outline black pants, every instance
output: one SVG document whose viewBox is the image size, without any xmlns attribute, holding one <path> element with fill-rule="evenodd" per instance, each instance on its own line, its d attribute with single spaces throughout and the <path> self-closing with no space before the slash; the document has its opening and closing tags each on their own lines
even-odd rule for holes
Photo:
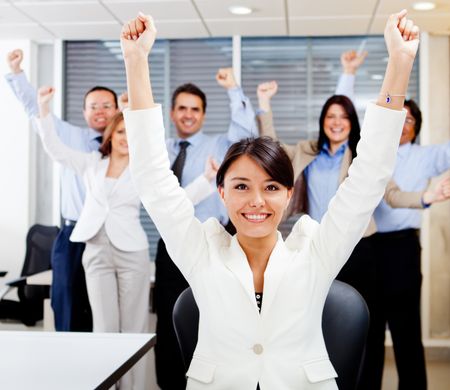
<svg viewBox="0 0 450 390">
<path fill-rule="evenodd" d="M 155 366 L 158 386 L 163 390 L 184 390 L 186 387 L 186 373 L 173 325 L 172 318 L 173 307 L 179 295 L 188 287 L 188 283 L 168 255 L 164 242 L 160 239 L 158 243 L 158 248 L 155 263 L 155 284 L 154 299 L 157 318 L 157 322 L 156 329 L 157 339 L 155 347 Z"/>
<path fill-rule="evenodd" d="M 418 390 L 425 390 L 427 386 L 424 351 L 421 339 L 420 298 L 422 277 L 421 272 L 421 248 L 417 232 L 414 228 L 401 231 L 386 233 L 377 233 L 374 237 L 374 242 L 377 260 L 376 276 L 376 306 L 377 316 L 371 320 L 371 331 L 368 338 L 367 347 L 369 354 L 369 363 L 366 367 L 365 375 L 361 379 L 361 389 L 370 390 L 381 390 L 384 361 L 384 347 L 386 323 L 388 324 L 392 337 L 396 364 L 399 378 L 399 390 L 413 389 Z"/>
<path fill-rule="evenodd" d="M 92 331 L 92 316 L 88 298 L 84 271 L 81 260 L 85 245 L 84 243 L 75 243 L 70 241 L 70 236 L 73 230 L 74 226 L 63 226 L 58 235 L 53 246 L 51 261 L 52 265 L 53 279 L 51 289 L 51 304 L 54 312 L 55 322 L 55 329 L 58 331 Z"/>
</svg>

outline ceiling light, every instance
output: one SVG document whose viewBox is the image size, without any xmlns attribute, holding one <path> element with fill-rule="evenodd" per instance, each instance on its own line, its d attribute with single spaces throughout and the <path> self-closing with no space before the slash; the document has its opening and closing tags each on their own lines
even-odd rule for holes
<svg viewBox="0 0 450 390">
<path fill-rule="evenodd" d="M 417 2 L 412 5 L 413 9 L 417 11 L 426 11 L 433 10 L 436 6 L 436 4 L 432 2 Z"/>
<path fill-rule="evenodd" d="M 245 6 L 231 6 L 227 9 L 229 9 L 229 12 L 235 15 L 247 15 L 252 13 L 254 11 L 250 8 Z"/>
</svg>

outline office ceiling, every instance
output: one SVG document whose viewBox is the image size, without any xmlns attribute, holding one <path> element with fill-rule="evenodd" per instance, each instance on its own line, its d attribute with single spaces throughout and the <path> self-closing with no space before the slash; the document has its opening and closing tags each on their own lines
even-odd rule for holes
<svg viewBox="0 0 450 390">
<path fill-rule="evenodd" d="M 55 39 L 74 40 L 107 39 L 117 39 L 123 22 L 134 17 L 139 10 L 154 15 L 160 38 L 220 37 L 233 35 L 252 36 L 277 36 L 364 35 L 367 29 L 376 0 L 187 0 L 0 0 L 0 39 L 32 39 L 38 41 L 46 41 Z M 450 0 L 436 0 L 437 7 L 433 10 L 424 12 L 412 11 L 412 4 L 418 0 L 381 0 L 377 15 L 373 22 L 372 34 L 381 34 L 387 15 L 403 8 L 411 9 L 410 15 L 423 31 L 446 35 L 450 35 Z M 251 14 L 243 16 L 232 15 L 227 8 L 232 5 L 241 5 L 250 7 L 255 11 Z"/>
</svg>

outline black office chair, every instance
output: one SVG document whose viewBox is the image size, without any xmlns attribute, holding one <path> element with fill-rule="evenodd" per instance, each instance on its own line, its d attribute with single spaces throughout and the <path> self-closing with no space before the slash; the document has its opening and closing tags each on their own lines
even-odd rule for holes
<svg viewBox="0 0 450 390">
<path fill-rule="evenodd" d="M 4 283 L 4 287 L 0 293 L 0 319 L 13 319 L 22 321 L 26 326 L 34 326 L 37 322 L 43 318 L 43 300 L 49 296 L 49 290 L 48 286 L 35 286 L 27 285 L 26 280 L 28 276 L 51 269 L 51 254 L 53 243 L 60 229 L 55 226 L 45 226 L 36 224 L 29 229 L 26 239 L 26 254 L 20 278 L 8 281 Z M 19 301 L 3 299 L 6 294 L 14 288 L 18 288 L 18 293 Z"/>
<path fill-rule="evenodd" d="M 323 333 L 330 359 L 338 375 L 337 384 L 339 389 L 350 390 L 355 389 L 357 382 L 366 340 L 369 324 L 369 313 L 365 302 L 359 293 L 352 287 L 345 283 L 335 280 L 332 284 L 325 303 L 322 320 Z M 174 327 L 180 347 L 186 371 L 189 367 L 197 343 L 199 314 L 191 288 L 187 288 L 179 297 L 174 306 L 173 315 Z"/>
</svg>

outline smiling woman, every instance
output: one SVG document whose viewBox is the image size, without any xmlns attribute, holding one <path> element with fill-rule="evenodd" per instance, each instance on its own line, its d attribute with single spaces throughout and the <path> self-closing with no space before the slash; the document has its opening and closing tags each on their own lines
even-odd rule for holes
<svg viewBox="0 0 450 390">
<path fill-rule="evenodd" d="M 147 59 L 157 35 L 152 17 L 140 14 L 137 19 L 123 25 L 121 41 L 131 105 L 125 116 L 130 148 L 130 169 L 142 202 L 161 234 L 171 258 L 190 284 L 200 312 L 198 342 L 187 374 L 189 390 L 233 388 L 246 390 L 289 388 L 337 390 L 334 369 L 329 361 L 321 329 L 322 310 L 331 283 L 362 235 L 392 173 L 401 130 L 405 115 L 402 111 L 403 99 L 396 96 L 389 105 L 382 99 L 368 106 L 357 157 L 349 170 L 349 176 L 340 187 L 319 224 L 307 216 L 300 218 L 285 243 L 277 229 L 292 192 L 292 169 L 288 157 L 277 143 L 264 139 L 247 140 L 233 145 L 218 173 L 219 190 L 230 217 L 236 224 L 237 234 L 231 237 L 215 218 L 202 223 L 194 216 L 194 209 L 170 168 L 165 142 L 161 106 L 154 103 Z M 405 91 L 418 46 L 418 28 L 406 19 L 406 10 L 390 16 L 385 29 L 386 43 L 391 54 L 381 92 Z"/>
</svg>

